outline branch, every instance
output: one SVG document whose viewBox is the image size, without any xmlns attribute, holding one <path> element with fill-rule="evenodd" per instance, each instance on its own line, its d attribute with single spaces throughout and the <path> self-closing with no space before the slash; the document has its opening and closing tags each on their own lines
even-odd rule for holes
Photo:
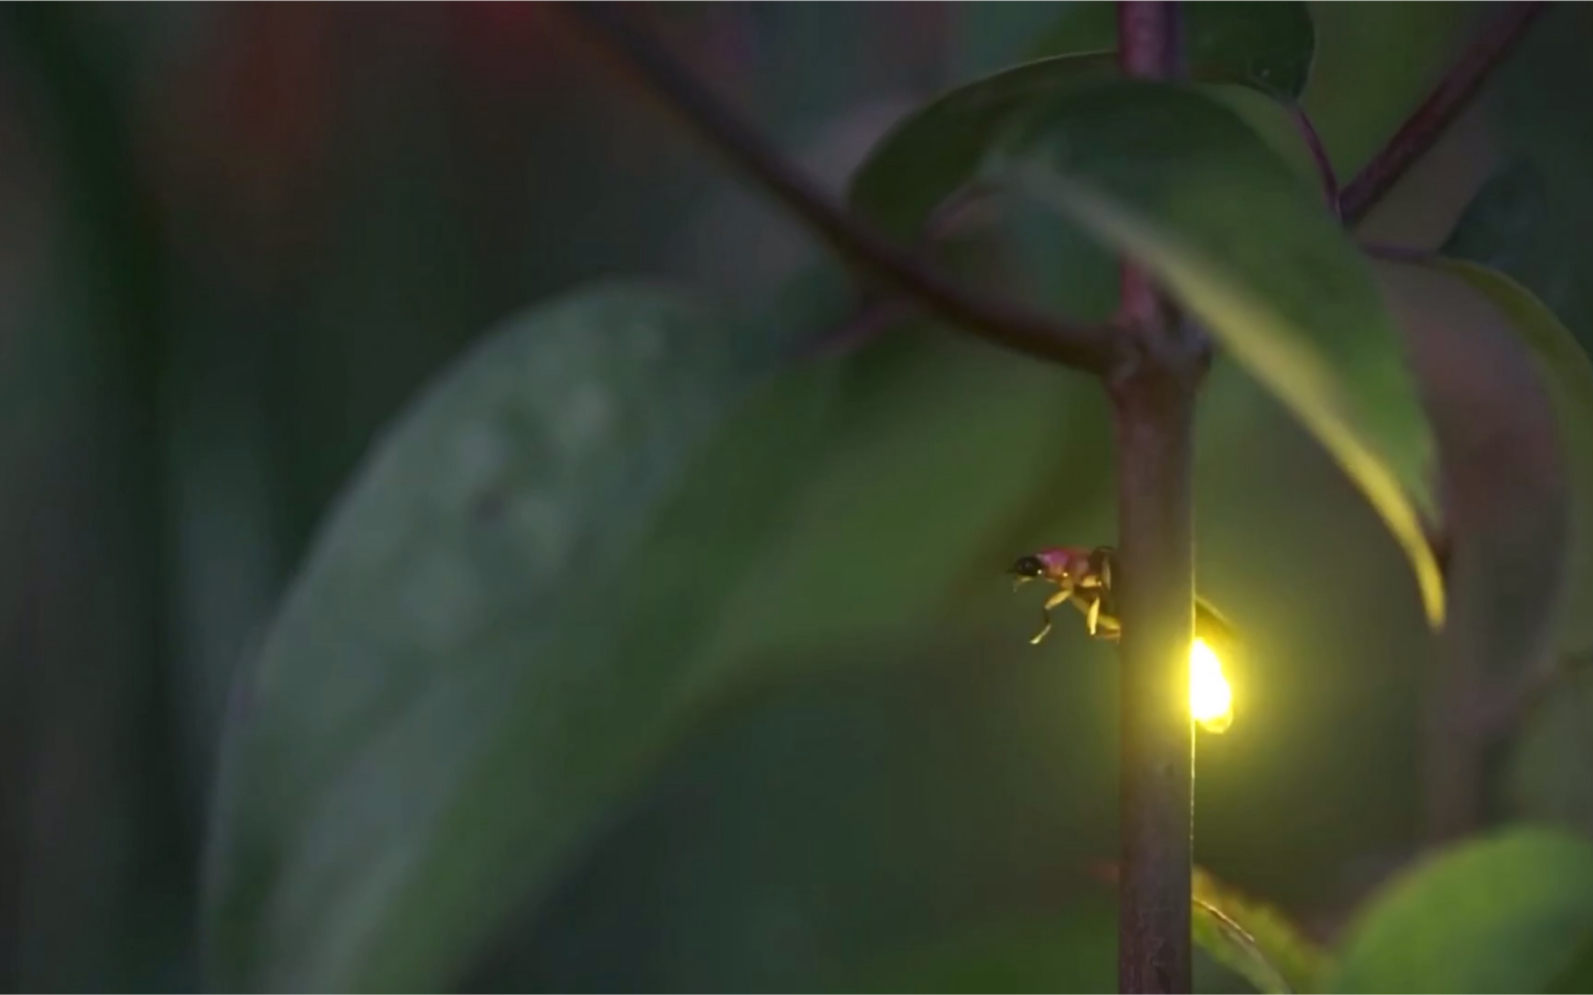
<svg viewBox="0 0 1593 995">
<path fill-rule="evenodd" d="M 1511 2 L 1496 23 L 1489 25 L 1383 148 L 1342 191 L 1338 210 L 1347 223 L 1358 222 L 1430 147 L 1457 116 L 1490 73 L 1548 5 L 1543 2 Z"/>
<path fill-rule="evenodd" d="M 1315 161 L 1321 178 L 1324 195 L 1330 210 L 1337 216 L 1340 209 L 1340 193 L 1335 172 L 1332 166 L 1330 158 L 1312 121 L 1304 109 L 1296 105 L 1291 105 L 1289 109 L 1294 117 L 1298 128 Z"/>
<path fill-rule="evenodd" d="M 1506 689 L 1499 702 L 1479 716 L 1477 733 L 1486 741 L 1497 742 L 1513 734 L 1562 686 L 1593 670 L 1593 654 L 1585 653 L 1568 656 L 1556 655 L 1547 659 L 1545 664 L 1522 675 L 1513 687 Z"/>
<path fill-rule="evenodd" d="M 617 3 L 570 3 L 563 8 L 620 61 L 652 95 L 661 100 L 704 140 L 751 176 L 839 252 L 953 322 L 1002 345 L 1072 367 L 1104 374 L 1117 366 L 1121 346 L 1108 327 L 1066 324 L 1031 310 L 987 297 L 940 275 L 915 254 L 905 250 L 866 227 L 794 167 L 762 136 L 746 124 L 625 15 Z"/>
<path fill-rule="evenodd" d="M 1193 637 L 1193 566 L 1192 479 L 1194 402 L 1206 352 L 1190 327 L 1180 323 L 1162 299 L 1149 275 L 1130 260 L 1122 265 L 1122 295 L 1115 321 L 1122 337 L 1134 344 L 1141 361 L 1111 384 L 1118 451 L 1120 597 L 1123 625 L 1120 646 L 1120 784 L 1121 866 L 1119 940 L 1119 990 L 1125 992 L 1187 992 L 1192 990 L 1191 927 L 1192 800 L 1194 733 L 1188 707 L 1189 650 Z M 1175 3 L 1120 1 L 1117 6 L 1121 66 L 1128 77 L 1167 78 L 1180 73 L 1179 10 Z"/>
</svg>

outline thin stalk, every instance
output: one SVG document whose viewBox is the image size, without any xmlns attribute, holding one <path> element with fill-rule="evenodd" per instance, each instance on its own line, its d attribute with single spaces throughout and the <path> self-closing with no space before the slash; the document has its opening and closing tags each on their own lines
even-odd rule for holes
<svg viewBox="0 0 1593 995">
<path fill-rule="evenodd" d="M 1422 155 L 1426 153 L 1463 109 L 1477 90 L 1548 4 L 1541 2 L 1508 3 L 1495 22 L 1488 24 L 1418 108 L 1406 120 L 1387 144 L 1343 189 L 1339 201 L 1339 212 L 1348 224 L 1360 220 Z"/>
<path fill-rule="evenodd" d="M 1115 336 L 1104 326 L 1074 324 L 977 292 L 937 271 L 917 254 L 890 241 L 851 215 L 693 76 L 615 3 L 568 3 L 563 9 L 655 98 L 732 163 L 743 170 L 844 257 L 946 319 L 998 344 L 1067 366 L 1103 374 L 1114 367 L 1121 356 Z"/>
<path fill-rule="evenodd" d="M 1188 655 L 1193 636 L 1193 545 L 1192 486 L 1194 401 L 1204 362 L 1201 340 L 1166 307 L 1149 275 L 1130 261 L 1122 266 L 1122 296 L 1116 322 L 1120 334 L 1131 341 L 1140 360 L 1110 384 L 1118 449 L 1120 582 L 1123 631 L 1120 646 L 1120 851 L 1119 990 L 1132 993 L 1189 992 L 1192 988 L 1191 926 L 1192 806 L 1194 734 L 1188 707 Z M 1167 79 L 1180 73 L 1179 9 L 1175 3 L 1122 1 L 1117 4 L 1121 66 L 1126 76 Z"/>
</svg>

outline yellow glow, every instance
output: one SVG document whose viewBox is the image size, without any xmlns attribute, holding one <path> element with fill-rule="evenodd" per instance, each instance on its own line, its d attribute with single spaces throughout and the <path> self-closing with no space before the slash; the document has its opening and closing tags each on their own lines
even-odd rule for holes
<svg viewBox="0 0 1593 995">
<path fill-rule="evenodd" d="M 1190 705 L 1193 718 L 1203 728 L 1212 733 L 1221 733 L 1227 730 L 1233 721 L 1232 694 L 1231 689 L 1223 673 L 1220 659 L 1204 640 L 1197 638 L 1192 645 L 1190 657 Z"/>
</svg>

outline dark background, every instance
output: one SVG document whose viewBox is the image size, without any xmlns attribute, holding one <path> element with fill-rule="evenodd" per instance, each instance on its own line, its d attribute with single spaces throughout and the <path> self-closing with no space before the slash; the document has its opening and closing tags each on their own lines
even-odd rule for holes
<svg viewBox="0 0 1593 995">
<path fill-rule="evenodd" d="M 233 672 L 250 657 L 329 503 L 377 432 L 426 380 L 508 313 L 586 278 L 627 272 L 670 276 L 739 303 L 764 304 L 823 255 L 790 219 L 718 165 L 600 63 L 547 5 L 109 5 L 10 6 L 0 18 L 0 987 L 18 990 L 199 988 L 195 897 L 219 734 Z M 1033 650 L 1037 594 L 1012 595 L 1001 572 L 1014 556 L 1044 545 L 1110 541 L 1113 500 L 1105 403 L 1083 378 L 918 325 L 856 348 L 759 576 L 725 611 L 782 676 L 731 696 L 588 847 L 546 907 L 525 911 L 483 955 L 470 985 L 519 989 L 1106 988 L 1113 984 L 1111 893 L 1091 873 L 1115 850 L 1115 686 L 1111 654 L 1068 625 Z M 1197 860 L 1236 886 L 1279 903 L 1321 937 L 1422 838 L 1418 675 L 1429 651 L 1408 569 L 1371 510 L 1303 431 L 1248 380 L 1221 363 L 1203 400 L 1198 478 L 1199 584 L 1245 630 L 1250 652 L 1232 672 L 1241 711 L 1230 733 L 1199 739 Z M 1065 4 L 765 4 L 663 5 L 648 11 L 694 68 L 836 189 L 885 125 L 933 91 L 1016 59 Z M 1436 247 L 1484 179 L 1509 166 L 1531 169 L 1531 190 L 1570 191 L 1511 256 L 1586 343 L 1592 334 L 1574 253 L 1560 252 L 1588 215 L 1586 80 L 1575 55 L 1587 18 L 1556 10 L 1442 148 L 1368 226 L 1378 237 Z M 1491 809 L 1593 825 L 1584 701 L 1565 691 L 1534 718 L 1526 749 L 1501 750 L 1491 785 Z M 1376 138 L 1429 82 L 1400 46 L 1438 30 L 1414 4 L 1320 5 L 1342 36 L 1378 7 L 1385 57 L 1354 73 L 1361 127 Z M 819 338 L 842 324 L 853 301 L 831 281 L 781 313 Z M 1026 289 L 1046 295 L 1048 280 L 1110 281 L 1112 274 L 1029 270 Z M 1217 990 L 1238 982 L 1203 963 L 1202 984 Z M 1563 177 L 1531 156 L 1548 142 Z"/>
</svg>

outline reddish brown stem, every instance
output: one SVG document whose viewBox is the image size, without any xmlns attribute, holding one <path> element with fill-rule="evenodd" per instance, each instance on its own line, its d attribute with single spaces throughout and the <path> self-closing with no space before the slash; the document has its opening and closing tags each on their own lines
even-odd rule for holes
<svg viewBox="0 0 1593 995">
<path fill-rule="evenodd" d="M 1191 907 L 1193 729 L 1188 710 L 1188 650 L 1193 637 L 1193 539 L 1191 490 L 1194 398 L 1203 363 L 1193 331 L 1180 324 L 1165 305 L 1148 273 L 1130 261 L 1122 266 L 1122 296 L 1116 321 L 1120 335 L 1132 342 L 1140 361 L 1112 384 L 1118 453 L 1122 636 L 1120 647 L 1120 855 L 1119 989 L 1123 992 L 1189 992 L 1192 986 Z M 1117 4 L 1121 65 L 1126 76 L 1167 79 L 1181 72 L 1178 4 L 1124 1 Z"/>
<path fill-rule="evenodd" d="M 1075 325 L 976 292 L 942 275 L 917 256 L 869 229 L 791 165 L 781 153 L 694 78 L 615 3 L 571 3 L 563 7 L 632 74 L 701 138 L 746 172 L 843 255 L 947 319 L 999 344 L 1071 367 L 1103 374 L 1117 366 L 1121 345 L 1108 327 Z"/>
<path fill-rule="evenodd" d="M 1317 165 L 1321 179 L 1324 195 L 1330 210 L 1337 216 L 1339 210 L 1340 192 L 1338 186 L 1336 174 L 1321 138 L 1309 116 L 1302 108 L 1296 106 L 1291 108 L 1298 127 Z"/>
<path fill-rule="evenodd" d="M 1385 147 L 1344 187 L 1339 202 L 1340 215 L 1350 223 L 1360 220 L 1429 147 L 1458 115 L 1489 74 L 1548 4 L 1540 2 L 1509 3 L 1496 22 L 1487 26 L 1426 99 L 1401 126 Z"/>
</svg>

